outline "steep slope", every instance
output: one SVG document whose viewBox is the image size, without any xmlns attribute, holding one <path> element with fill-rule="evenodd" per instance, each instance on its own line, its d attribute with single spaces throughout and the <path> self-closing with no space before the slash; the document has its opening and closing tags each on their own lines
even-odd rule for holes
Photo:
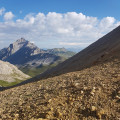
<svg viewBox="0 0 120 120">
<path fill-rule="evenodd" d="M 31 83 L 10 89 L 0 92 L 0 102 L 1 100 L 0 109 L 0 118 L 3 120 L 9 119 L 24 120 L 38 120 L 43 119 L 50 120 L 54 120 L 58 119 L 63 120 L 100 120 L 98 119 L 105 120 L 118 120 L 120 117 L 120 64 L 120 60 L 115 59 L 111 61 L 113 62 L 108 62 L 94 66 L 90 68 L 85 69 L 81 71 L 73 72 L 65 74 L 55 77 L 41 80 L 37 82 Z"/>
<path fill-rule="evenodd" d="M 14 82 L 19 83 L 19 82 L 27 79 L 31 77 L 25 74 L 19 70 L 18 69 L 17 67 L 7 62 L 0 61 L 0 85 L 4 85 L 8 83 Z"/>
<path fill-rule="evenodd" d="M 97 41 L 86 48 L 74 56 L 60 64 L 52 69 L 49 69 L 51 70 L 45 72 L 43 76 L 50 75 L 57 75 L 70 72 L 82 70 L 82 69 L 87 68 L 94 65 L 98 63 L 104 62 L 108 60 L 112 57 L 114 57 L 119 58 L 120 44 L 120 26 L 118 27 L 103 37 L 101 38 Z"/>
</svg>

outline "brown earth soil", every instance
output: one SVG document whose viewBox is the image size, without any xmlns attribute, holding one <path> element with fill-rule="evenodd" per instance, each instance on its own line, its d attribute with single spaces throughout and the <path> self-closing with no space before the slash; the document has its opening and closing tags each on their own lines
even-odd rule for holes
<svg viewBox="0 0 120 120">
<path fill-rule="evenodd" d="M 113 61 L 93 66 L 93 67 L 85 69 L 81 71 L 73 72 L 54 77 L 46 79 L 43 79 L 37 82 L 31 83 L 13 88 L 3 91 L 0 92 L 0 119 L 3 120 L 43 120 L 41 119 L 50 120 L 99 120 L 97 119 L 106 120 L 119 120 L 120 118 L 120 64 L 120 60 L 116 59 L 113 60 Z"/>
</svg>

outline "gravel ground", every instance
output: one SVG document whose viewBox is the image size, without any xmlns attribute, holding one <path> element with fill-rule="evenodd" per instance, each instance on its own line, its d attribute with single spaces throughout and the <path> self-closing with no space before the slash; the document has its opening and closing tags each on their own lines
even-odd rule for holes
<svg viewBox="0 0 120 120">
<path fill-rule="evenodd" d="M 3 91 L 0 92 L 0 119 L 3 120 L 40 120 L 44 119 L 49 120 L 96 120 L 100 119 L 103 120 L 119 120 L 120 116 L 120 61 L 116 59 L 114 61 L 101 64 L 77 72 L 73 72 L 54 77 L 46 79 L 41 80 L 37 82 L 31 83 L 13 88 Z"/>
</svg>

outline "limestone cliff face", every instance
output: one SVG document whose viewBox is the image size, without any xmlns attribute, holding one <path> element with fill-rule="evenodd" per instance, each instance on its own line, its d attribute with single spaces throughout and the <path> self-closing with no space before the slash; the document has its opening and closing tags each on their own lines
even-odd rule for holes
<svg viewBox="0 0 120 120">
<path fill-rule="evenodd" d="M 42 64 L 43 65 L 48 65 L 55 62 L 56 61 L 60 59 L 60 57 L 48 52 L 39 48 L 35 45 L 27 40 L 24 39 L 24 38 L 20 38 L 22 39 L 19 39 L 15 42 L 11 44 L 10 44 L 8 48 L 3 48 L 5 49 L 0 50 L 0 58 L 1 60 L 10 62 L 10 63 L 15 65 L 19 67 L 23 66 L 38 67 Z"/>
<path fill-rule="evenodd" d="M 0 60 L 0 80 L 1 80 L 9 82 L 14 82 L 16 80 L 24 80 L 30 78 L 30 77 L 22 72 L 15 66 L 7 62 L 4 62 Z"/>
</svg>

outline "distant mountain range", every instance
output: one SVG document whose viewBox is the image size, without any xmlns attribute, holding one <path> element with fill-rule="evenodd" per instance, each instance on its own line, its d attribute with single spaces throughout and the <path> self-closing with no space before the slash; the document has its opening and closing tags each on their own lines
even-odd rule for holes
<svg viewBox="0 0 120 120">
<path fill-rule="evenodd" d="M 77 53 L 84 49 L 86 47 L 72 47 L 74 48 L 70 47 L 72 48 L 67 48 L 68 51 L 71 51 Z"/>
<path fill-rule="evenodd" d="M 46 50 L 47 52 L 53 54 L 57 56 L 63 57 L 63 58 L 67 59 L 73 56 L 74 54 L 75 56 L 75 52 L 70 51 L 64 48 L 53 48 L 55 49 L 50 49 Z"/>
<path fill-rule="evenodd" d="M 5 48 L 4 47 L 1 51 L 0 49 L 0 60 L 6 61 L 11 63 L 15 65 L 26 73 L 27 73 L 29 68 L 30 73 L 32 68 L 33 70 L 31 71 L 37 73 L 35 69 L 37 68 L 43 68 L 44 65 L 46 68 L 44 70 L 48 69 L 49 67 L 50 66 L 54 64 L 56 65 L 57 64 L 74 55 L 76 53 L 68 51 L 64 48 L 59 48 L 44 50 L 39 48 L 35 45 L 27 40 L 24 39 L 24 38 L 20 38 L 22 39 L 19 39 L 15 42 L 9 45 L 9 47 Z M 39 70 L 37 69 L 37 70 L 38 72 Z M 41 72 L 43 72 L 41 69 Z"/>
</svg>

